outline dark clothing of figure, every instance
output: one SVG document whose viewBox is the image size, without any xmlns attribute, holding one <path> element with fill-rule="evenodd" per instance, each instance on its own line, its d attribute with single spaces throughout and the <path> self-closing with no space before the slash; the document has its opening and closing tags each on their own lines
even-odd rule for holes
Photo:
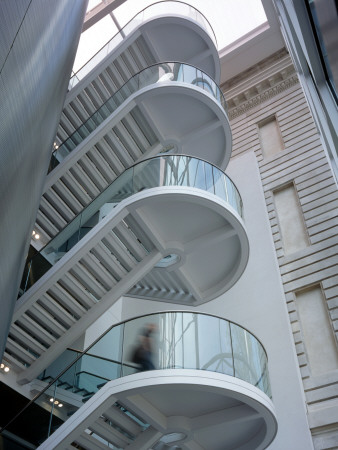
<svg viewBox="0 0 338 450">
<path fill-rule="evenodd" d="M 143 371 L 154 370 L 155 367 L 152 361 L 152 334 L 154 330 L 154 326 L 148 326 L 144 328 L 140 336 L 140 344 L 136 349 L 133 356 L 132 361 L 140 366 L 140 370 Z"/>
</svg>

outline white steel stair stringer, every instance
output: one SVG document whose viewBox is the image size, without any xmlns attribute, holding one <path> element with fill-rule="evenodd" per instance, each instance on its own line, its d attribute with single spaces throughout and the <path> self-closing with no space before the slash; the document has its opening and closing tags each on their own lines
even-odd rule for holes
<svg viewBox="0 0 338 450">
<path fill-rule="evenodd" d="M 27 369 L 22 372 L 18 377 L 17 381 L 21 384 L 25 384 L 35 378 L 59 356 L 73 342 L 82 335 L 83 331 L 99 318 L 129 289 L 161 260 L 162 254 L 154 249 L 150 254 L 145 257 L 144 260 L 139 263 L 116 285 L 101 298 L 99 302 L 95 304 L 92 308 L 65 333 L 56 341 Z"/>
</svg>

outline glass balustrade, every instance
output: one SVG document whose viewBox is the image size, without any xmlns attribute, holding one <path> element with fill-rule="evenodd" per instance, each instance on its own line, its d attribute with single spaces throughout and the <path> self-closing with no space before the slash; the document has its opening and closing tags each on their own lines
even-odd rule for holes
<svg viewBox="0 0 338 450">
<path fill-rule="evenodd" d="M 41 417 L 38 435 L 33 444 L 43 441 L 109 381 L 147 370 L 178 369 L 194 369 L 215 372 L 231 376 L 249 383 L 271 397 L 269 380 L 267 355 L 262 345 L 255 336 L 240 326 L 227 320 L 210 315 L 190 312 L 164 312 L 140 317 L 113 326 L 83 353 L 68 350 L 40 375 L 40 389 L 45 386 L 43 391 L 28 406 L 8 427 L 8 431 L 21 430 L 20 424 L 25 422 L 34 412 L 34 419 Z M 72 359 L 74 361 L 60 374 L 60 369 Z M 28 441 L 27 436 L 20 436 Z"/>
<path fill-rule="evenodd" d="M 195 67 L 190 65 L 174 62 L 166 62 L 153 65 L 139 72 L 130 79 L 101 106 L 73 133 L 63 142 L 57 148 L 52 154 L 51 160 L 49 168 L 49 172 L 53 169 L 106 119 L 129 97 L 136 92 L 148 86 L 157 84 L 162 82 L 182 83 L 186 83 L 199 88 L 207 92 L 211 95 L 227 110 L 226 102 L 222 92 L 213 79 Z"/>
<path fill-rule="evenodd" d="M 204 17 L 202 13 L 192 6 L 180 1 L 161 1 L 153 4 L 145 8 L 137 14 L 117 33 L 85 64 L 71 77 L 69 85 L 69 91 L 95 67 L 113 50 L 127 37 L 137 28 L 141 26 L 144 23 L 157 17 L 170 16 L 180 16 L 190 18 L 199 24 L 208 34 L 217 48 L 217 43 L 215 34 L 208 20 Z"/>
<path fill-rule="evenodd" d="M 197 188 L 215 195 L 229 204 L 242 218 L 243 216 L 242 202 L 239 192 L 231 180 L 221 170 L 207 162 L 194 157 L 179 155 L 165 155 L 154 157 L 136 164 L 125 171 L 115 180 L 39 252 L 26 262 L 21 288 L 24 293 L 30 287 L 76 244 L 96 225 L 103 220 L 112 209 L 123 200 L 141 191 L 157 187 L 174 186 L 190 187 Z"/>
</svg>

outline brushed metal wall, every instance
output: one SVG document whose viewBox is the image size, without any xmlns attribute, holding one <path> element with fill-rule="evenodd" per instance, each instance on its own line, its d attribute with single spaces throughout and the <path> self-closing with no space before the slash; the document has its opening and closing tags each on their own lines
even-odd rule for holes
<svg viewBox="0 0 338 450">
<path fill-rule="evenodd" d="M 0 253 L 0 351 L 2 356 L 9 327 L 16 300 L 24 263 L 50 157 L 53 142 L 67 89 L 68 82 L 80 35 L 88 0 L 0 0 Z"/>
</svg>

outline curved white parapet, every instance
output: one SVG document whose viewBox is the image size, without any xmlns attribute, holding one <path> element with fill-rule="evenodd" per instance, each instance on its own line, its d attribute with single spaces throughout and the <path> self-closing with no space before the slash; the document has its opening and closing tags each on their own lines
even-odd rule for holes
<svg viewBox="0 0 338 450">
<path fill-rule="evenodd" d="M 249 255 L 249 245 L 243 220 L 230 204 L 210 193 L 195 188 L 183 187 L 157 188 L 136 195 L 133 204 L 130 209 L 138 224 L 155 241 L 165 257 L 169 257 L 169 265 L 163 259 L 126 294 L 140 298 L 197 306 L 213 299 L 230 289 L 241 276 L 246 266 Z M 163 284 L 171 289 L 157 289 Z"/>
<path fill-rule="evenodd" d="M 222 91 L 212 78 L 194 66 L 177 62 L 162 62 L 148 67 L 133 76 L 69 136 L 64 142 L 60 142 L 57 149 L 53 153 L 53 159 L 55 163 L 61 162 L 69 153 L 75 151 L 78 155 L 71 158 L 73 164 L 86 153 L 90 150 L 95 152 L 94 146 L 118 124 L 130 121 L 129 114 L 135 115 L 138 110 L 137 120 L 144 126 L 148 126 L 157 137 L 158 141 L 158 153 L 169 147 L 173 147 L 175 152 L 203 158 L 223 169 L 226 168 L 231 155 L 232 145 L 232 139 L 226 104 Z M 136 140 L 131 147 L 134 153 L 141 140 L 134 129 Z"/>
<path fill-rule="evenodd" d="M 211 28 L 204 30 L 200 23 L 192 18 L 168 12 L 167 17 L 163 16 L 159 16 L 144 24 L 140 29 L 140 34 L 146 34 L 151 41 L 154 49 L 159 61 L 173 59 L 195 65 L 208 74 L 218 82 L 220 81 L 220 65 L 218 51 L 213 36 L 211 38 Z"/>
<path fill-rule="evenodd" d="M 164 152 L 200 157 L 224 170 L 230 159 L 232 147 L 232 137 L 223 94 L 215 82 L 195 67 L 179 63 L 162 63 L 150 67 L 142 71 L 130 80 L 61 144 L 53 154 L 51 167 L 52 171 L 47 177 L 35 227 L 35 231 L 41 236 L 37 248 L 41 248 L 69 222 L 125 169 L 142 160 Z"/>
<path fill-rule="evenodd" d="M 194 64 L 207 73 L 219 83 L 220 77 L 220 65 L 215 34 L 208 20 L 194 7 L 179 1 L 163 1 L 152 4 L 137 14 L 114 36 L 80 69 L 73 75 L 70 81 L 70 98 L 92 80 L 114 60 L 136 41 L 142 38 L 143 45 L 147 46 L 146 53 L 150 53 L 154 62 L 168 60 L 170 59 Z M 82 87 L 78 86 L 74 89 L 79 83 Z"/>
<path fill-rule="evenodd" d="M 170 146 L 174 147 L 172 153 L 184 154 L 196 157 L 202 158 L 224 170 L 227 166 L 231 156 L 232 148 L 232 138 L 229 120 L 226 112 L 220 103 L 212 94 L 201 88 L 185 82 L 172 82 L 164 81 L 139 92 L 133 99 L 135 105 L 145 110 L 147 119 L 154 124 L 154 128 L 160 133 L 163 148 Z"/>
<path fill-rule="evenodd" d="M 125 180 L 107 200 L 110 212 L 73 247 L 59 258 L 55 258 L 64 245 L 64 241 L 58 242 L 59 235 L 45 249 L 45 259 L 54 257 L 55 263 L 18 301 L 10 334 L 18 337 L 20 343 L 8 341 L 7 349 L 12 361 L 21 369 L 20 382 L 32 380 L 60 354 L 123 295 L 130 295 L 146 299 L 183 305 L 196 306 L 207 302 L 225 292 L 239 279 L 247 264 L 249 253 L 249 245 L 240 210 L 219 196 L 195 187 L 179 186 L 167 186 L 147 188 L 127 197 L 116 206 L 109 201 L 124 192 L 125 186 L 141 187 L 134 176 Z M 30 263 L 29 281 L 42 274 L 38 257 Z M 82 235 L 77 227 L 71 228 L 70 237 Z M 80 217 L 76 225 L 86 224 L 91 218 Z M 176 160 L 177 156 L 159 157 L 159 168 L 163 159 Z M 173 264 L 166 265 L 166 256 L 174 255 Z M 24 331 L 28 326 L 30 330 L 29 339 Z M 191 173 L 187 169 L 184 174 L 196 173 L 197 165 Z M 41 322 L 47 330 L 41 329 Z M 160 172 L 160 181 L 164 180 Z M 27 351 L 28 345 L 33 351 Z"/>
<path fill-rule="evenodd" d="M 249 252 L 249 246 L 243 219 L 242 202 L 236 187 L 226 175 L 216 167 L 203 160 L 183 155 L 170 155 L 166 154 L 137 163 L 122 174 L 73 221 L 41 250 L 40 255 L 28 261 L 27 272 L 34 283 L 37 279 L 35 273 L 42 275 L 41 265 L 45 260 L 48 265 L 53 265 L 68 252 L 73 253 L 72 247 L 92 228 L 83 241 L 100 229 L 100 221 L 109 222 L 109 217 L 113 218 L 119 209 L 115 205 L 125 206 L 129 218 L 124 220 L 132 234 L 151 244 L 148 248 L 156 248 L 162 256 L 161 260 L 132 287 L 123 294 L 161 301 L 167 301 L 187 305 L 198 305 L 209 301 L 225 292 L 239 279 L 247 264 Z M 132 255 L 135 250 L 131 241 L 126 240 L 124 245 Z M 82 258 L 87 254 L 88 250 L 83 250 Z M 25 289 L 33 284 L 28 282 Z M 76 248 L 82 247 L 80 241 Z"/>
<path fill-rule="evenodd" d="M 94 443 L 109 443 L 119 446 L 124 439 L 123 448 L 131 450 L 169 449 L 174 445 L 183 450 L 197 449 L 202 450 L 260 450 L 266 448 L 273 440 L 277 431 L 276 414 L 271 400 L 261 391 L 248 383 L 231 376 L 205 371 L 176 369 L 144 372 L 109 382 L 48 439 L 38 448 L 42 450 L 68 448 L 73 442 L 88 448 L 96 448 Z M 122 415 L 128 417 L 122 426 Z"/>
</svg>

